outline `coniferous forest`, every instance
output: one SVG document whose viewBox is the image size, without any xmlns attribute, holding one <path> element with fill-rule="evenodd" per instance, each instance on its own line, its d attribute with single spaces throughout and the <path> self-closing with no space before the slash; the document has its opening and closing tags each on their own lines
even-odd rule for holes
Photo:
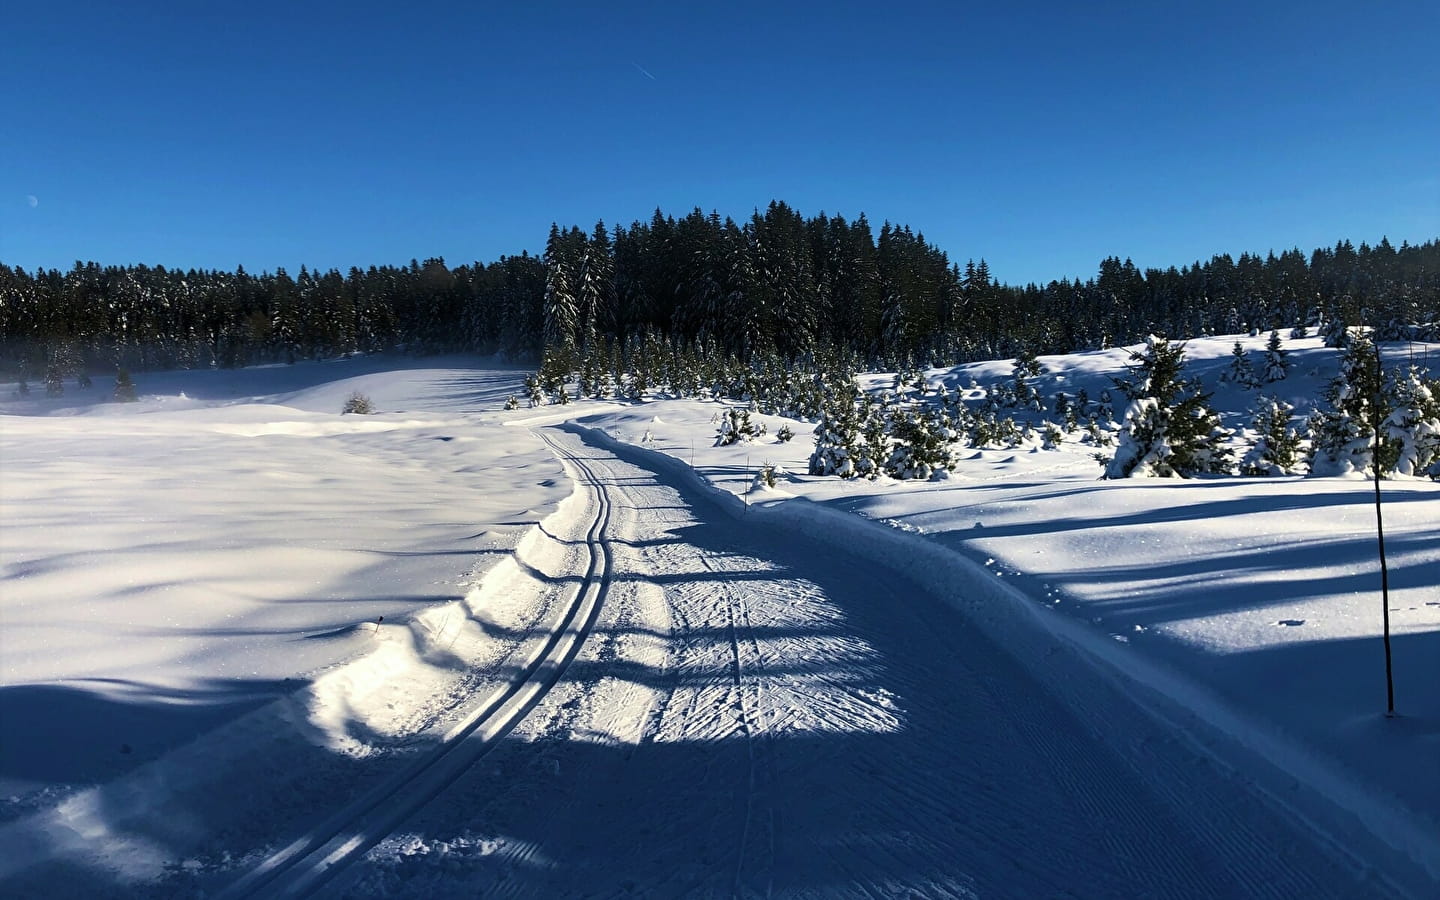
<svg viewBox="0 0 1440 900">
<path fill-rule="evenodd" d="M 69 271 L 24 269 L 0 263 L 0 369 L 8 378 L 35 379 L 165 368 L 229 367 L 397 349 L 419 354 L 472 351 L 534 361 L 550 350 L 626 349 L 640 339 L 714 350 L 741 361 L 760 355 L 791 360 L 837 351 L 876 370 L 1066 352 L 1139 342 L 1149 333 L 1193 336 L 1337 321 L 1375 325 L 1380 336 L 1434 336 L 1440 322 L 1440 243 L 1354 245 L 1348 240 L 1309 252 L 1221 254 L 1177 268 L 1139 270 L 1129 259 L 1104 258 L 1094 278 L 1020 287 L 1003 284 L 982 260 L 959 263 L 908 226 L 819 214 L 808 218 L 777 200 L 742 223 L 697 209 L 679 219 L 662 213 L 627 227 L 552 227 L 543 257 L 524 254 L 451 267 L 441 258 L 366 269 L 261 273 L 76 262 Z"/>
</svg>

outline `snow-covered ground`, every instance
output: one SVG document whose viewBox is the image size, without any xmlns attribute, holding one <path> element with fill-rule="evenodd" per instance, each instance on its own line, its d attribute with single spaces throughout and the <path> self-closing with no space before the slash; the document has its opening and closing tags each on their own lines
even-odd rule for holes
<svg viewBox="0 0 1440 900">
<path fill-rule="evenodd" d="M 523 373 L 469 360 L 358 359 L 247 370 L 139 375 L 140 404 L 104 404 L 73 389 L 63 398 L 0 399 L 0 881 L 20 893 L 200 892 L 234 880 L 330 812 L 363 809 L 376 784 L 413 785 L 404 768 L 448 746 L 485 698 L 527 670 L 578 584 L 603 569 L 609 597 L 578 659 L 492 754 L 399 826 L 356 812 L 376 846 L 350 866 L 346 893 L 476 894 L 506 881 L 516 893 L 616 890 L 694 892 L 997 894 L 1245 893 L 1241 879 L 1269 878 L 1272 895 L 1423 892 L 1440 874 L 1440 484 L 1399 478 L 1383 484 L 1398 718 L 1385 718 L 1373 488 L 1362 479 L 1226 478 L 1101 482 L 1092 445 L 970 451 L 950 479 L 933 482 L 847 481 L 805 475 L 812 425 L 764 416 L 771 435 L 754 444 L 712 447 L 718 402 L 670 400 L 501 411 Z M 1042 359 L 1041 392 L 1099 395 L 1127 358 L 1121 350 Z M 1187 355 L 1237 427 L 1254 393 L 1218 381 L 1235 338 L 1191 341 Z M 1272 387 L 1298 407 L 1314 403 L 1336 360 L 1312 340 L 1291 342 L 1292 376 Z M 955 388 L 1007 379 L 1009 361 L 928 373 Z M 1296 851 L 1287 817 L 1331 835 L 1331 851 Z M 338 415 L 356 389 L 375 400 L 377 416 Z M 763 463 L 784 467 L 776 490 L 751 487 Z M 1177 857 L 1143 837 L 1167 828 Z"/>
</svg>

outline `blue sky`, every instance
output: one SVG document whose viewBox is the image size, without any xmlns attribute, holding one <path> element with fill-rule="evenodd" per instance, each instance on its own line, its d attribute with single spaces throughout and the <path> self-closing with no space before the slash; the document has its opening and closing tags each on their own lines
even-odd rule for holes
<svg viewBox="0 0 1440 900">
<path fill-rule="evenodd" d="M 1092 275 L 1104 255 L 1131 256 L 1140 267 L 1182 264 L 1216 253 L 1329 245 L 1339 238 L 1420 242 L 1440 235 L 1440 3 L 1187 3 L 501 3 L 11 2 L 0 37 L 0 262 L 66 269 L 75 259 L 234 269 L 366 266 L 441 255 L 453 264 L 542 248 L 549 224 L 617 224 L 698 207 L 741 218 L 776 197 L 801 210 L 908 223 L 959 261 L 985 257 L 998 278 L 1013 283 Z"/>
</svg>

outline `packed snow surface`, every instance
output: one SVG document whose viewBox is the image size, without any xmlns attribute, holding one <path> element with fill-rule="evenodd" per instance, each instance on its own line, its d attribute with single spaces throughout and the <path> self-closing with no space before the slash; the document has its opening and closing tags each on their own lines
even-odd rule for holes
<svg viewBox="0 0 1440 900">
<path fill-rule="evenodd" d="M 523 372 L 469 359 L 405 362 L 379 357 L 223 372 L 138 374 L 139 404 L 100 403 L 97 395 L 0 401 L 0 883 L 9 895 L 214 894 L 332 817 L 367 837 L 324 890 L 347 896 L 603 893 L 1002 896 L 1427 894 L 1440 876 L 1440 485 L 1412 478 L 1382 484 L 1398 718 L 1386 718 L 1373 485 L 1355 477 L 1099 481 L 1093 445 L 969 451 L 949 479 L 918 483 L 808 477 L 811 424 L 769 416 L 760 442 L 713 447 L 719 402 L 664 399 L 502 411 Z M 445 751 L 482 703 L 523 674 L 584 584 L 601 586 L 599 614 L 575 657 L 514 729 L 423 793 L 408 773 Z M 1120 350 L 1042 358 L 1041 391 L 1100 394 L 1127 359 Z M 1235 428 L 1253 394 L 1218 380 L 1234 338 L 1190 341 L 1186 354 Z M 1333 351 L 1297 341 L 1280 397 L 1310 404 L 1335 367 Z M 1008 361 L 927 373 L 952 388 L 1004 380 Z M 371 396 L 377 415 L 339 415 L 353 391 Z M 362 811 L 380 783 L 393 817 Z M 755 479 L 764 463 L 780 467 L 773 489 Z"/>
</svg>

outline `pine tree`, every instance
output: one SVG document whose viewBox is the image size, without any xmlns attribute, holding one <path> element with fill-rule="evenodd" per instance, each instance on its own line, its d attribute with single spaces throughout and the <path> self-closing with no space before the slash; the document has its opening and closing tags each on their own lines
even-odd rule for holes
<svg viewBox="0 0 1440 900">
<path fill-rule="evenodd" d="M 544 260 L 546 269 L 546 282 L 544 304 L 544 345 L 547 351 L 561 357 L 567 367 L 575 353 L 577 341 L 578 304 L 575 292 L 575 276 L 567 242 L 557 226 L 552 224 Z"/>
<path fill-rule="evenodd" d="M 1233 346 L 1230 368 L 1222 375 L 1222 380 L 1230 381 L 1247 389 L 1257 387 L 1260 383 L 1250 362 L 1248 356 L 1240 342 L 1236 341 Z"/>
<path fill-rule="evenodd" d="M 1351 338 L 1349 330 L 1344 319 L 1338 310 L 1331 310 L 1327 315 L 1322 329 L 1323 345 L 1328 348 L 1344 349 L 1349 345 Z"/>
<path fill-rule="evenodd" d="M 1287 359 L 1288 353 L 1282 346 L 1278 330 L 1272 330 L 1267 343 L 1264 373 L 1264 379 L 1268 384 L 1287 378 L 1289 364 Z"/>
<path fill-rule="evenodd" d="M 1149 336 L 1144 353 L 1132 351 L 1131 379 L 1116 385 L 1132 399 L 1125 413 L 1115 455 L 1106 462 L 1105 478 L 1124 478 L 1139 475 L 1162 477 L 1186 477 L 1200 473 L 1225 473 L 1231 469 L 1230 451 L 1223 444 L 1230 434 L 1220 427 L 1219 417 L 1208 405 L 1209 395 L 1201 392 L 1195 383 L 1183 377 L 1184 348 L 1156 335 Z"/>
<path fill-rule="evenodd" d="M 750 410 L 740 407 L 734 407 L 721 414 L 716 439 L 715 446 L 727 446 L 739 443 L 752 443 L 767 432 L 764 424 L 750 421 Z"/>
<path fill-rule="evenodd" d="M 1393 408 L 1382 425 L 1382 435 L 1396 447 L 1395 471 L 1400 475 L 1440 477 L 1440 382 L 1425 378 L 1421 370 L 1412 365 L 1396 373 L 1389 389 L 1393 399 Z"/>
<path fill-rule="evenodd" d="M 933 408 L 902 410 L 891 423 L 892 450 L 884 465 L 885 472 L 896 479 L 927 480 L 954 469 L 956 464 L 952 446 L 959 437 L 947 415 Z"/>
<path fill-rule="evenodd" d="M 856 401 L 854 388 L 848 394 L 836 397 L 823 413 L 814 431 L 814 447 L 809 460 L 809 474 L 824 476 L 831 475 L 843 478 L 851 478 L 864 474 L 857 465 L 862 455 L 862 420 Z"/>
<path fill-rule="evenodd" d="M 1377 348 L 1366 336 L 1353 336 L 1342 352 L 1339 371 L 1328 387 L 1325 396 L 1328 406 L 1313 413 L 1308 423 L 1312 446 L 1311 474 L 1317 476 L 1339 476 L 1363 472 L 1375 466 L 1382 474 L 1393 469 L 1388 463 L 1398 455 L 1393 445 L 1381 435 L 1381 460 L 1375 460 L 1375 425 L 1384 420 L 1390 412 L 1381 374 Z"/>
<path fill-rule="evenodd" d="M 134 402 L 138 400 L 137 391 L 128 370 L 122 368 L 117 371 L 117 380 L 113 396 L 116 402 Z"/>
<path fill-rule="evenodd" d="M 47 396 L 56 397 L 63 395 L 64 391 L 63 378 L 63 374 L 60 367 L 57 363 L 53 362 L 47 367 L 44 379 L 45 381 Z"/>
<path fill-rule="evenodd" d="M 1276 476 L 1297 474 L 1303 466 L 1304 439 L 1292 425 L 1293 406 L 1277 398 L 1267 397 L 1260 400 L 1250 426 L 1258 434 L 1241 462 L 1241 474 L 1251 476 Z"/>
</svg>

